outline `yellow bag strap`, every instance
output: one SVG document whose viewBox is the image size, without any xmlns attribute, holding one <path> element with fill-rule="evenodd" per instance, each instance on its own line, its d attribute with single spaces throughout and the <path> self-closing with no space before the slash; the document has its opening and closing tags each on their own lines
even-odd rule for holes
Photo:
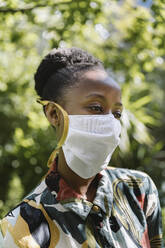
<svg viewBox="0 0 165 248">
<path fill-rule="evenodd" d="M 60 146 L 61 148 L 64 143 L 66 139 L 68 133 L 69 123 L 69 118 L 67 112 L 58 104 L 52 101 L 46 100 L 37 99 L 37 102 L 43 105 L 44 106 L 45 106 L 50 103 L 54 104 L 62 113 L 64 120 L 64 127 L 62 135 L 58 143 L 56 148 L 51 154 L 48 160 L 47 166 L 50 167 L 54 160 L 57 155 L 57 153 L 58 153 Z"/>
</svg>

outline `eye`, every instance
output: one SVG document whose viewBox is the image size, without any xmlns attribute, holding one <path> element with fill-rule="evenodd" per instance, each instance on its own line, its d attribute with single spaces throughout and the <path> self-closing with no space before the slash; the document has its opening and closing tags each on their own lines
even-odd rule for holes
<svg viewBox="0 0 165 248">
<path fill-rule="evenodd" d="M 91 111 L 89 112 L 100 114 L 98 113 L 103 113 L 104 111 L 103 107 L 99 105 L 90 105 L 92 106 L 88 106 L 88 109 Z"/>
<path fill-rule="evenodd" d="M 122 115 L 120 111 L 115 111 L 117 112 L 113 112 L 113 114 L 116 119 L 120 119 Z"/>
</svg>

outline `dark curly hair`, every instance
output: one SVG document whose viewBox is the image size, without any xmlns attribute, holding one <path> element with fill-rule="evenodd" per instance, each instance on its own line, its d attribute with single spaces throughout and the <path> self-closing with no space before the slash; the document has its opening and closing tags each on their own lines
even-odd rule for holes
<svg viewBox="0 0 165 248">
<path fill-rule="evenodd" d="M 83 71 L 88 71 L 94 69 L 99 69 L 104 70 L 102 62 L 87 52 L 79 48 L 74 47 L 70 48 L 62 48 L 54 49 L 47 55 L 44 58 L 41 62 L 34 76 L 35 82 L 35 89 L 38 94 L 42 99 L 46 100 L 50 100 L 58 102 L 60 101 L 63 93 L 63 90 L 73 85 L 78 82 L 83 75 Z"/>
</svg>

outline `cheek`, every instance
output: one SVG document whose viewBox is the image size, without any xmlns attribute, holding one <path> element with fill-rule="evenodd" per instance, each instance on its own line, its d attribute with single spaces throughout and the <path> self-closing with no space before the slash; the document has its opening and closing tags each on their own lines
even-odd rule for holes
<svg viewBox="0 0 165 248">
<path fill-rule="evenodd" d="M 69 115 L 81 114 L 81 110 L 82 112 L 80 104 L 76 101 L 72 100 L 67 101 L 69 100 L 67 100 L 64 105 L 63 107 L 68 114 Z"/>
<path fill-rule="evenodd" d="M 89 114 L 87 110 L 79 105 L 80 104 L 71 104 L 71 103 L 67 105 L 65 109 L 69 116 L 70 115 L 82 115 Z"/>
</svg>

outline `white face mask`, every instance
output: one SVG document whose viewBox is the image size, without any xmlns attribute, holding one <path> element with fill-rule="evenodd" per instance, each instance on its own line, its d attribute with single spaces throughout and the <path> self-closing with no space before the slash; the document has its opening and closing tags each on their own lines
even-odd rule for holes
<svg viewBox="0 0 165 248">
<path fill-rule="evenodd" d="M 120 140 L 119 136 L 121 131 L 121 126 L 119 120 L 115 119 L 112 113 L 105 115 L 69 115 L 69 129 L 67 137 L 62 147 L 65 157 L 66 161 L 68 165 L 76 174 L 85 179 L 89 178 L 95 175 L 108 166 L 108 164 L 111 158 L 112 154 L 118 145 Z"/>
</svg>

